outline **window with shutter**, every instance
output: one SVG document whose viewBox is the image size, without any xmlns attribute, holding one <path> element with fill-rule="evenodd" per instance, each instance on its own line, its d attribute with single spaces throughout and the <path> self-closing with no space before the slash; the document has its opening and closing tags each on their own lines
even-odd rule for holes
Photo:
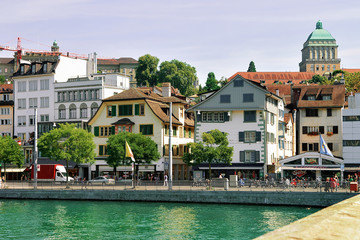
<svg viewBox="0 0 360 240">
<path fill-rule="evenodd" d="M 324 134 L 324 126 L 319 126 L 319 130 L 320 134 Z"/>
<path fill-rule="evenodd" d="M 239 132 L 239 142 L 244 142 L 244 134 L 245 136 L 244 132 Z"/>
<path fill-rule="evenodd" d="M 99 136 L 99 128 L 100 127 L 96 126 L 94 128 L 94 136 Z"/>
<path fill-rule="evenodd" d="M 257 131 L 256 134 L 256 142 L 261 141 L 261 132 Z"/>
<path fill-rule="evenodd" d="M 110 107 L 112 108 L 111 112 L 111 116 L 116 116 L 116 106 L 115 105 Z"/>
<path fill-rule="evenodd" d="M 135 104 L 135 115 L 139 115 L 139 104 Z"/>
<path fill-rule="evenodd" d="M 244 164 L 245 160 L 245 151 L 240 151 L 240 162 L 243 162 Z"/>
</svg>

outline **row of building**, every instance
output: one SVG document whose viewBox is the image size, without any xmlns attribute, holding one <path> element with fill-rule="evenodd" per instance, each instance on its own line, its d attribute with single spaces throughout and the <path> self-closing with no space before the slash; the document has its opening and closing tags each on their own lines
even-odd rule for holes
<svg viewBox="0 0 360 240">
<path fill-rule="evenodd" d="M 0 135 L 9 135 L 19 140 L 23 147 L 26 159 L 23 168 L 8 167 L 8 179 L 19 179 L 24 169 L 32 163 L 33 142 L 32 140 L 35 127 L 34 109 L 37 109 L 38 136 L 49 131 L 61 123 L 73 123 L 94 133 L 96 146 L 96 163 L 78 165 L 72 162 L 69 167 L 73 174 L 90 179 L 96 176 L 107 174 L 121 176 L 130 174 L 131 166 L 118 166 L 116 173 L 107 164 L 106 142 L 109 136 L 123 131 L 141 133 L 152 138 L 156 142 L 161 158 L 155 162 L 139 166 L 140 177 L 147 179 L 157 175 L 160 179 L 169 167 L 169 119 L 172 118 L 173 128 L 172 144 L 174 179 L 179 180 L 191 179 L 195 171 L 201 172 L 202 176 L 206 177 L 208 166 L 204 165 L 190 167 L 181 160 L 187 149 L 187 143 L 200 140 L 202 133 L 215 129 L 228 133 L 229 143 L 235 149 L 231 166 L 217 164 L 212 167 L 215 176 L 219 174 L 230 175 L 235 174 L 249 178 L 260 178 L 266 175 L 281 176 L 296 176 L 298 171 L 307 171 L 309 177 L 333 174 L 341 170 L 358 171 L 360 162 L 356 158 L 358 150 L 358 133 L 357 122 L 360 117 L 360 97 L 356 95 L 346 97 L 344 84 L 330 85 L 303 84 L 317 74 L 330 76 L 332 71 L 340 69 L 340 60 L 337 55 L 337 47 L 335 39 L 318 23 L 304 44 L 300 72 L 239 72 L 230 77 L 226 85 L 216 92 L 205 93 L 198 96 L 198 102 L 194 104 L 194 99 L 185 97 L 166 82 L 160 87 L 136 87 L 135 70 L 138 62 L 131 58 L 125 58 L 106 60 L 97 59 L 95 54 L 90 54 L 87 59 L 79 59 L 59 53 L 57 43 L 53 43 L 51 54 L 31 53 L 25 54 L 20 61 L 0 61 L 1 73 L 7 72 L 13 83 L 0 85 Z M 323 136 L 334 157 L 319 154 L 320 148 L 319 133 Z M 39 163 L 51 163 L 51 161 L 40 154 Z M 171 102 L 173 116 L 169 116 Z"/>
</svg>

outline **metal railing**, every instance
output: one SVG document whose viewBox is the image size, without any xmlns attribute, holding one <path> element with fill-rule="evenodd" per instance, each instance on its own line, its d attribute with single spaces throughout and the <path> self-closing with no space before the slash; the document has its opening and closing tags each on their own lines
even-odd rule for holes
<svg viewBox="0 0 360 240">
<path fill-rule="evenodd" d="M 296 192 L 350 192 L 350 182 L 344 182 L 339 184 L 323 181 L 322 182 L 318 181 L 281 181 L 269 180 L 271 181 L 250 180 L 234 182 L 227 181 L 227 179 L 214 179 L 210 182 L 209 180 L 193 181 L 182 180 L 177 181 L 173 181 L 172 188 L 173 191 L 222 191 L 226 190 L 231 191 L 261 191 Z M 37 189 L 46 190 L 57 190 L 61 189 L 76 190 L 168 190 L 168 182 L 160 181 L 146 181 L 142 180 L 135 182 L 135 186 L 134 188 L 131 180 L 121 180 L 111 184 L 96 184 L 88 182 L 69 182 L 69 185 L 64 182 L 47 182 L 37 181 Z M 35 189 L 32 181 L 7 181 L 2 184 L 0 190 L 7 189 Z"/>
</svg>

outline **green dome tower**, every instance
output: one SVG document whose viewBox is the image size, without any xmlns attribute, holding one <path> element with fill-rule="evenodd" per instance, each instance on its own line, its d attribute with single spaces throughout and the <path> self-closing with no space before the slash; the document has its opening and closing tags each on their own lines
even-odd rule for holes
<svg viewBox="0 0 360 240">
<path fill-rule="evenodd" d="M 323 29 L 321 20 L 316 23 L 316 28 L 309 36 L 303 46 L 302 53 L 302 60 L 299 64 L 300 72 L 313 72 L 320 75 L 327 75 L 331 73 L 335 70 L 340 69 L 340 64 L 341 60 L 338 56 L 338 46 L 335 39 L 332 36 L 327 30 Z"/>
</svg>

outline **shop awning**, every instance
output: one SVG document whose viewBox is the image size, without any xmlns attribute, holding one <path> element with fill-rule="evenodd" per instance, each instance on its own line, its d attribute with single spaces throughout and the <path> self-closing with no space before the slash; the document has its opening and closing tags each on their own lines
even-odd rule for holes
<svg viewBox="0 0 360 240">
<path fill-rule="evenodd" d="M 211 167 L 211 169 L 218 170 L 259 170 L 264 168 L 261 166 L 227 166 L 225 167 Z M 204 167 L 202 166 L 198 168 L 201 170 L 207 170 L 210 168 L 208 167 Z"/>
<path fill-rule="evenodd" d="M 8 173 L 13 172 L 22 172 L 27 168 L 6 168 L 6 172 Z M 4 168 L 1 168 L 1 172 L 4 172 Z"/>
<path fill-rule="evenodd" d="M 332 167 L 316 166 L 282 166 L 282 170 L 312 170 L 329 171 L 339 171 L 341 170 L 340 166 L 338 167 Z"/>
</svg>

